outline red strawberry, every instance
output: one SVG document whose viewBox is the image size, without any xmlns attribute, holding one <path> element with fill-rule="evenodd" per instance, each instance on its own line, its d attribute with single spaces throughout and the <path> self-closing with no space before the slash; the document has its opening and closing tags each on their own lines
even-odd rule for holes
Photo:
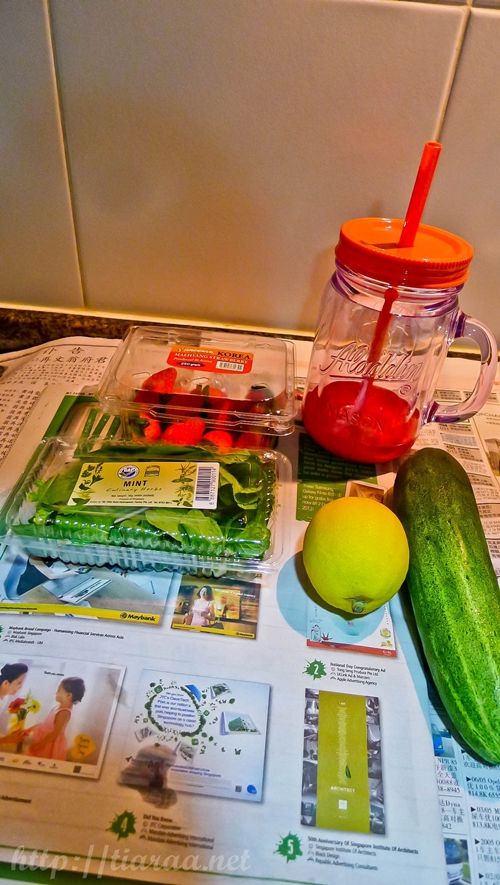
<svg viewBox="0 0 500 885">
<path fill-rule="evenodd" d="M 233 447 L 233 438 L 231 434 L 224 430 L 212 430 L 204 434 L 201 442 L 208 442 L 216 446 L 219 451 L 226 451 Z"/>
<path fill-rule="evenodd" d="M 215 385 L 211 385 L 207 384 L 202 389 L 203 394 L 207 397 L 210 405 L 218 405 L 218 402 L 212 404 L 212 399 L 219 400 L 219 402 L 221 398 L 226 398 L 227 396 L 226 392 L 221 388 Z"/>
<path fill-rule="evenodd" d="M 200 417 L 192 417 L 185 421 L 175 422 L 168 427 L 163 433 L 162 438 L 163 442 L 171 444 L 182 445 L 197 445 L 202 439 L 205 429 L 205 423 Z"/>
<path fill-rule="evenodd" d="M 158 404 L 160 401 L 160 395 L 152 390 L 148 390 L 143 388 L 136 391 L 134 399 L 136 403 L 137 402 L 141 403 Z"/>
<path fill-rule="evenodd" d="M 240 448 L 265 448 L 268 443 L 269 436 L 260 432 L 248 431 L 244 431 L 236 438 L 235 447 Z"/>
<path fill-rule="evenodd" d="M 142 384 L 142 389 L 164 395 L 172 393 L 177 375 L 176 369 L 172 367 L 168 367 L 149 376 Z"/>
<path fill-rule="evenodd" d="M 195 387 L 193 391 L 186 391 L 176 387 L 168 400 L 167 409 L 167 417 L 179 417 L 180 419 L 187 418 L 200 411 L 204 403 L 204 397 L 199 387 Z"/>
<path fill-rule="evenodd" d="M 212 422 L 216 424 L 226 424 L 235 420 L 234 416 L 230 413 L 236 409 L 236 401 L 228 397 L 224 390 L 214 385 L 206 385 L 203 389 L 207 402 L 207 409 Z"/>
<path fill-rule="evenodd" d="M 160 422 L 156 420 L 149 419 L 143 429 L 143 436 L 150 442 L 155 442 L 161 439 L 162 433 Z"/>
</svg>

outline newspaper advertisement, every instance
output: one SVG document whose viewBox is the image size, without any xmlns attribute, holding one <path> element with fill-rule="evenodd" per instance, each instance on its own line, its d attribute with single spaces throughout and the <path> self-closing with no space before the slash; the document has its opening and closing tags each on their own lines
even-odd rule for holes
<svg viewBox="0 0 500 885">
<path fill-rule="evenodd" d="M 0 560 L 0 810 L 2 817 L 0 859 L 11 877 L 30 870 L 69 871 L 141 881 L 209 883 L 231 880 L 354 885 L 500 882 L 500 768 L 479 765 L 448 733 L 436 698 L 430 697 L 399 595 L 378 611 L 355 622 L 333 618 L 309 594 L 301 560 L 303 536 L 314 509 L 334 497 L 347 494 L 385 495 L 392 485 L 395 471 L 346 467 L 316 451 L 300 428 L 279 445 L 292 464 L 293 478 L 284 491 L 281 518 L 287 522 L 286 544 L 275 572 L 203 576 L 170 571 L 138 572 L 82 567 L 31 557 L 4 545 Z M 417 444 L 443 446 L 468 466 L 494 559 L 499 537 L 499 490 L 488 440 L 500 409 L 496 389 L 486 414 L 453 429 L 428 426 Z M 87 395 L 96 377 L 80 385 L 61 372 L 38 393 L 0 467 L 0 487 L 5 499 L 13 475 L 23 468 L 50 424 L 64 427 L 64 415 L 78 409 L 77 394 Z M 452 365 L 440 395 L 468 390 L 467 365 L 463 380 Z M 209 589 L 210 611 L 198 605 Z M 28 385 L 35 385 L 41 374 L 36 366 Z M 21 365 L 29 375 L 30 354 Z"/>
</svg>

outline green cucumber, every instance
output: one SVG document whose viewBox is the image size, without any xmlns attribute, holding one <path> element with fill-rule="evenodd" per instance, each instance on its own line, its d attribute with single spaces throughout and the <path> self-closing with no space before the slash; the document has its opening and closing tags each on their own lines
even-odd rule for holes
<svg viewBox="0 0 500 885">
<path fill-rule="evenodd" d="M 436 448 L 423 448 L 407 458 L 398 470 L 393 491 L 393 508 L 404 526 L 410 548 L 410 564 L 406 581 L 425 657 L 443 705 L 456 731 L 475 754 L 488 763 L 500 763 L 500 591 L 489 553 L 474 494 L 468 476 L 458 461 L 446 452 Z"/>
</svg>

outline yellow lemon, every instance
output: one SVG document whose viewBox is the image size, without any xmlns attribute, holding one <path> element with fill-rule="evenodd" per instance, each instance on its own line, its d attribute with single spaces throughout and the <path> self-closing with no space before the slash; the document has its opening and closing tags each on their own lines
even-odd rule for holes
<svg viewBox="0 0 500 885">
<path fill-rule="evenodd" d="M 326 504 L 315 513 L 306 531 L 303 547 L 303 563 L 311 583 L 321 597 L 332 606 L 349 613 L 361 614 L 373 611 L 391 598 L 399 589 L 405 578 L 409 563 L 409 552 L 407 538 L 401 522 L 387 506 L 369 498 L 345 497 Z"/>
</svg>

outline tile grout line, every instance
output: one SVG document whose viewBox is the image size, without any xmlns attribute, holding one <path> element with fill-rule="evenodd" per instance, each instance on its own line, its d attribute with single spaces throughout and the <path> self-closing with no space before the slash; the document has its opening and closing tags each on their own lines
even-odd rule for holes
<svg viewBox="0 0 500 885">
<path fill-rule="evenodd" d="M 80 286 L 83 310 L 87 307 L 86 302 L 82 266 L 80 245 L 77 226 L 72 184 L 71 171 L 65 124 L 62 106 L 60 83 L 56 60 L 50 5 L 50 0 L 43 0 L 47 38 L 49 46 L 54 88 L 56 109 L 60 129 L 65 166 L 64 171 L 68 190 L 69 206 L 73 228 L 73 233 L 77 262 L 77 269 Z"/>
<path fill-rule="evenodd" d="M 454 60 L 447 84 L 446 93 L 439 115 L 433 139 L 440 142 L 447 112 L 453 91 L 457 73 L 462 55 L 467 32 L 471 18 L 472 0 L 467 0 L 466 7 L 464 11 L 463 22 L 455 50 Z"/>
</svg>

